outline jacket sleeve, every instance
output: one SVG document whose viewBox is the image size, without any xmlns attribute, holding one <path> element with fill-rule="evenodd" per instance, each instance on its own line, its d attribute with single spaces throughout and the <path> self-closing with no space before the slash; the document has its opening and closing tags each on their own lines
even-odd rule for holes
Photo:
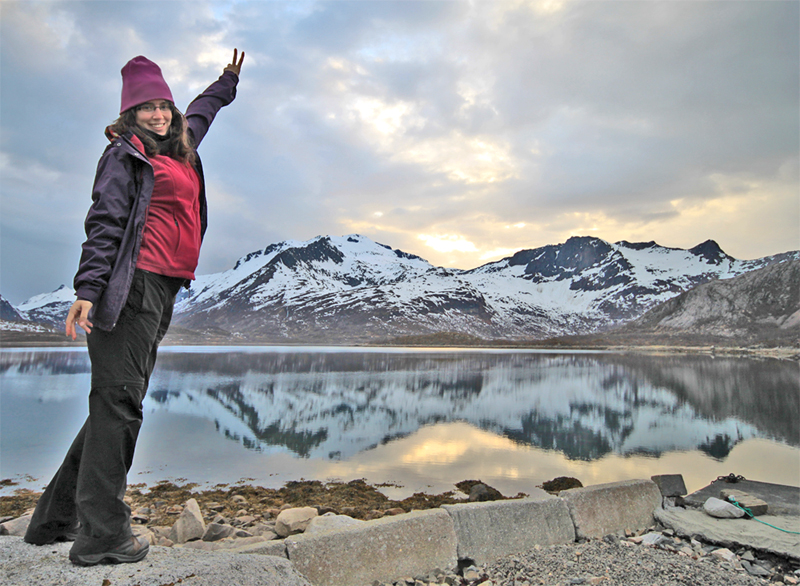
<svg viewBox="0 0 800 586">
<path fill-rule="evenodd" d="M 83 244 L 79 267 L 74 279 L 74 286 L 77 298 L 96 303 L 108 284 L 132 208 L 135 192 L 133 165 L 129 157 L 124 156 L 120 147 L 110 145 L 99 161 L 92 193 L 93 202 L 86 217 L 84 226 L 87 238 Z"/>
<path fill-rule="evenodd" d="M 218 111 L 223 107 L 231 103 L 236 98 L 236 90 L 239 78 L 233 71 L 225 71 L 216 82 L 212 84 L 201 94 L 192 101 L 187 108 L 185 115 L 195 142 L 195 147 L 199 146 L 206 134 Z"/>
</svg>

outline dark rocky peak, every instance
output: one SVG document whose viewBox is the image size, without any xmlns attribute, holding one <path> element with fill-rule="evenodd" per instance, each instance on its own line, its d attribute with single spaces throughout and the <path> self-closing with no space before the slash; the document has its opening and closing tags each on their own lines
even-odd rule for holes
<svg viewBox="0 0 800 586">
<path fill-rule="evenodd" d="M 719 265 L 724 261 L 733 259 L 724 252 L 714 240 L 708 240 L 690 249 L 689 252 L 704 259 L 708 265 L 709 264 Z"/>
<path fill-rule="evenodd" d="M 343 253 L 336 247 L 332 243 L 329 237 L 325 237 L 317 238 L 301 248 L 295 247 L 290 248 L 278 254 L 269 264 L 281 262 L 288 268 L 294 268 L 299 264 L 308 264 L 316 262 L 332 261 L 337 264 L 342 264 L 344 257 Z"/>
<path fill-rule="evenodd" d="M 637 251 L 656 248 L 661 248 L 655 241 L 633 243 L 623 240 L 617 243 L 619 246 Z"/>
<path fill-rule="evenodd" d="M 562 244 L 556 245 L 550 245 L 532 250 L 524 250 L 517 253 L 509 259 L 509 266 L 526 265 L 525 274 L 534 276 L 566 278 L 597 264 L 614 253 L 614 249 L 605 241 L 592 237 L 572 237 Z"/>
<path fill-rule="evenodd" d="M 410 260 L 419 260 L 427 263 L 422 257 L 409 253 L 407 253 L 398 249 L 391 249 L 398 258 L 402 258 Z"/>
<path fill-rule="evenodd" d="M 285 244 L 282 242 L 280 243 L 275 243 L 268 246 L 263 250 L 254 251 L 249 253 L 237 261 L 233 268 L 234 270 L 238 269 L 241 265 L 261 256 L 266 256 L 272 253 L 281 248 Z"/>
<path fill-rule="evenodd" d="M 588 268 L 596 264 L 615 251 L 607 242 L 597 238 L 591 237 L 572 237 L 565 242 L 560 248 L 557 259 L 560 265 L 566 268 L 571 269 L 577 272 Z"/>
<path fill-rule="evenodd" d="M 11 304 L 0 295 L 0 319 L 8 321 L 23 321 L 23 318 L 21 316 Z"/>
<path fill-rule="evenodd" d="M 419 260 L 424 262 L 428 262 L 421 257 L 413 254 L 407 253 L 399 249 L 393 249 L 391 246 L 377 242 L 374 243 L 383 248 L 392 252 L 397 258 L 401 258 L 411 260 Z M 347 240 L 354 243 L 361 243 L 364 238 L 360 235 L 355 235 L 353 236 L 349 236 Z"/>
</svg>

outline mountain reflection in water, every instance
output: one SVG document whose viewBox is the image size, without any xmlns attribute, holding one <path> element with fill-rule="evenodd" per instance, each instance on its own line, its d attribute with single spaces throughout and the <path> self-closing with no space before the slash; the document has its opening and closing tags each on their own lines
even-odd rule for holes
<svg viewBox="0 0 800 586">
<path fill-rule="evenodd" d="M 477 353 L 396 353 L 352 352 L 226 353 L 192 354 L 173 352 L 163 353 L 148 397 L 162 409 L 213 419 L 220 432 L 258 451 L 282 446 L 300 457 L 340 459 L 411 434 L 427 424 L 462 421 L 521 443 L 565 453 L 569 459 L 594 460 L 609 453 L 658 455 L 666 451 L 699 449 L 722 460 L 736 443 L 747 438 L 768 438 L 797 447 L 800 415 L 800 386 L 796 363 L 706 356 L 653 356 L 606 354 Z"/>
<path fill-rule="evenodd" d="M 496 351 L 276 348 L 169 348 L 162 349 L 145 404 L 145 425 L 158 425 L 158 434 L 173 440 L 146 437 L 140 461 L 168 459 L 171 467 L 198 446 L 183 445 L 187 434 L 200 438 L 201 431 L 185 429 L 186 421 L 206 421 L 223 437 L 244 446 L 246 452 L 304 461 L 320 471 L 328 463 L 351 463 L 349 474 L 365 475 L 363 463 L 378 458 L 401 458 L 425 483 L 425 466 L 450 462 L 457 458 L 483 459 L 471 473 L 489 475 L 490 464 L 504 465 L 503 475 L 536 476 L 536 472 L 515 469 L 526 457 L 520 450 L 539 450 L 579 465 L 622 457 L 631 467 L 636 457 L 663 458 L 671 454 L 699 451 L 722 463 L 736 445 L 765 439 L 795 452 L 800 444 L 800 380 L 797 362 L 735 357 Z M 89 365 L 85 352 L 17 351 L 0 354 L 0 371 L 3 456 L 6 475 L 24 472 L 16 469 L 48 449 L 47 467 L 56 465 L 67 445 L 50 445 L 36 426 L 62 425 L 60 408 L 47 406 L 67 399 L 83 404 L 88 393 Z M 213 448 L 230 468 L 237 469 L 229 448 Z M 210 478 L 215 464 L 209 460 L 190 470 Z M 552 474 L 566 474 L 573 465 L 562 463 Z M 70 425 L 79 426 L 85 414 L 76 413 Z M 339 473 L 328 465 L 324 474 Z M 302 466 L 285 465 L 296 472 Z M 406 452 L 395 454 L 402 443 Z"/>
</svg>

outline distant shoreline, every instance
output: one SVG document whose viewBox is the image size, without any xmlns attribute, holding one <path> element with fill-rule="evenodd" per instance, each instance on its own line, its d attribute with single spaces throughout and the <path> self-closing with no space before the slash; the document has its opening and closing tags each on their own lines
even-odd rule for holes
<svg viewBox="0 0 800 586">
<path fill-rule="evenodd" d="M 188 339 L 184 331 L 176 334 L 168 334 L 161 345 L 165 347 L 229 346 L 252 347 L 306 347 L 311 346 L 363 348 L 385 347 L 390 348 L 430 348 L 479 350 L 483 349 L 562 351 L 603 351 L 616 353 L 669 354 L 702 354 L 728 356 L 751 356 L 800 361 L 800 347 L 788 346 L 766 347 L 762 345 L 754 347 L 731 345 L 729 340 L 714 340 L 711 344 L 703 340 L 696 343 L 671 343 L 667 340 L 660 340 L 649 343 L 645 340 L 633 340 L 629 343 L 618 342 L 611 336 L 602 339 L 598 336 L 580 336 L 540 341 L 488 341 L 475 338 L 446 340 L 439 336 L 424 336 L 373 342 L 333 343 L 329 341 L 267 341 L 257 340 L 247 341 L 218 336 L 203 337 L 196 335 Z M 67 348 L 86 348 L 85 338 L 79 337 L 75 342 L 57 333 L 6 332 L 0 332 L 0 349 Z"/>
</svg>

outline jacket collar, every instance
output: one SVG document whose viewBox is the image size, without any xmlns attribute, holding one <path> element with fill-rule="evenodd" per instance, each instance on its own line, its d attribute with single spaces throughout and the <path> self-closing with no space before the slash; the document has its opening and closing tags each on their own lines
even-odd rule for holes
<svg viewBox="0 0 800 586">
<path fill-rule="evenodd" d="M 133 132 L 129 131 L 121 135 L 112 130 L 111 125 L 105 128 L 104 134 L 111 143 L 119 139 L 128 140 L 136 150 L 146 158 L 144 146 L 142 142 Z"/>
</svg>

